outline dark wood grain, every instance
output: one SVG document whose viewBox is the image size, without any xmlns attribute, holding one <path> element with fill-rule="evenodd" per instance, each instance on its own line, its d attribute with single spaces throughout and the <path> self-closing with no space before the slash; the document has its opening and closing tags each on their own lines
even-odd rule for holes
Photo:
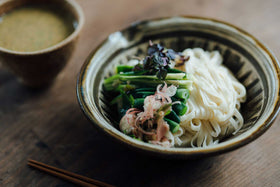
<svg viewBox="0 0 280 187">
<path fill-rule="evenodd" d="M 248 31 L 267 44 L 280 60 L 280 20 L 280 0 L 250 0 L 246 1 L 238 0 L 199 0 L 193 1 L 143 0 L 139 1 L 123 0 L 114 1 L 94 0 L 78 0 L 84 10 L 86 19 L 86 24 L 81 34 L 77 48 L 69 63 L 52 86 L 44 90 L 30 90 L 20 85 L 15 78 L 2 68 L 0 68 L 0 186 L 73 186 L 71 184 L 33 169 L 27 166 L 27 159 L 31 158 L 64 169 L 118 186 L 275 186 L 280 186 L 280 118 L 278 117 L 272 127 L 263 135 L 255 141 L 244 147 L 232 152 L 218 156 L 201 160 L 191 161 L 169 161 L 149 157 L 132 151 L 114 142 L 95 129 L 82 113 L 77 102 L 75 88 L 77 75 L 83 63 L 90 51 L 94 48 L 110 33 L 125 27 L 131 23 L 138 20 L 164 16 L 189 15 L 206 16 L 230 22 Z"/>
</svg>

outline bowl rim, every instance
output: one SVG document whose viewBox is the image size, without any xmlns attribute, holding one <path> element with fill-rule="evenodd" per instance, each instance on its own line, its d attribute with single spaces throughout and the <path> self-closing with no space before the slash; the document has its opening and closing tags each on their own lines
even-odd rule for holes
<svg viewBox="0 0 280 187">
<path fill-rule="evenodd" d="M 33 55 L 43 54 L 51 52 L 56 50 L 70 43 L 71 42 L 78 36 L 82 29 L 84 25 L 85 21 L 85 19 L 83 11 L 79 4 L 74 0 L 62 0 L 64 1 L 60 1 L 60 3 L 64 3 L 68 4 L 72 7 L 73 11 L 69 11 L 70 14 L 76 14 L 77 16 L 77 26 L 71 34 L 61 41 L 51 46 L 40 50 L 24 52 L 20 51 L 16 51 L 4 48 L 0 46 L 0 52 L 9 54 L 14 55 L 28 56 Z M 14 3 L 12 2 L 16 0 L 2 0 L 4 1 L 0 2 L 0 6 L 5 6 L 3 5 L 10 3 Z M 28 1 L 27 1 L 22 4 L 28 3 Z M 41 2 L 36 2 L 33 4 L 39 3 Z"/>
<path fill-rule="evenodd" d="M 237 140 L 229 144 L 222 147 L 211 146 L 206 148 L 191 148 L 181 147 L 165 149 L 161 147 L 152 146 L 147 143 L 139 145 L 136 141 L 138 140 L 128 139 L 126 134 L 119 135 L 105 128 L 98 120 L 95 116 L 91 115 L 91 111 L 86 102 L 85 101 L 83 86 L 85 79 L 85 75 L 92 58 L 108 39 L 108 37 L 105 38 L 89 55 L 82 66 L 78 75 L 77 82 L 76 91 L 77 97 L 80 107 L 87 118 L 97 127 L 105 132 L 105 134 L 109 135 L 116 140 L 129 146 L 137 149 L 143 151 L 151 153 L 156 153 L 160 155 L 182 156 L 185 158 L 190 158 L 199 157 L 207 155 L 215 155 L 231 151 L 243 146 L 251 142 L 256 139 L 260 136 L 272 125 L 278 114 L 280 110 L 280 65 L 278 61 L 275 56 L 268 47 L 246 31 L 230 23 L 212 18 L 196 16 L 188 15 L 184 15 L 180 16 L 175 16 L 155 18 L 146 20 L 138 21 L 133 23 L 119 32 L 122 32 L 128 29 L 132 26 L 136 26 L 152 21 L 160 21 L 162 20 L 176 18 L 176 17 L 196 20 L 209 21 L 224 25 L 237 30 L 237 31 L 253 40 L 257 46 L 263 50 L 268 55 L 272 62 L 273 67 L 277 73 L 278 83 L 278 89 L 275 96 L 276 100 L 274 104 L 273 109 L 270 115 L 266 118 L 262 124 L 249 135 L 248 135 L 241 140 Z"/>
</svg>

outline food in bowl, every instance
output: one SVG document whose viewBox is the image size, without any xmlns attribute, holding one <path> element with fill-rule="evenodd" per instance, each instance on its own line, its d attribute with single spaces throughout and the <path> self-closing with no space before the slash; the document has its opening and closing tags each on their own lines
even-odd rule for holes
<svg viewBox="0 0 280 187">
<path fill-rule="evenodd" d="M 147 52 L 149 54 L 143 60 L 135 57 L 126 64 L 117 66 L 115 74 L 109 77 L 104 80 L 104 87 L 105 91 L 114 96 L 109 105 L 115 106 L 119 116 L 119 129 L 124 133 L 138 140 L 165 147 L 206 147 L 216 144 L 222 139 L 238 132 L 242 127 L 244 123 L 243 117 L 239 111 L 241 103 L 245 102 L 246 98 L 246 89 L 222 63 L 222 57 L 218 51 L 208 52 L 200 48 L 186 49 L 182 52 L 175 52 L 174 50 L 165 48 L 159 44 L 154 44 L 150 41 Z"/>
<path fill-rule="evenodd" d="M 0 3 L 0 63 L 18 78 L 19 82 L 29 87 L 39 87 L 48 86 L 52 84 L 58 75 L 63 69 L 71 56 L 76 44 L 84 23 L 84 15 L 80 6 L 73 0 L 54 0 L 42 1 L 26 0 L 22 1 L 16 0 L 2 0 Z"/>
<path fill-rule="evenodd" d="M 216 155 L 234 150 L 251 142 L 259 137 L 271 126 L 279 111 L 280 100 L 279 99 L 279 88 L 280 73 L 279 64 L 277 60 L 267 47 L 254 37 L 241 29 L 228 23 L 208 18 L 192 17 L 179 16 L 181 17 L 173 17 L 156 19 L 138 22 L 121 31 L 110 34 L 89 56 L 82 67 L 77 82 L 77 96 L 81 109 L 91 122 L 93 126 L 101 130 L 100 132 L 105 134 L 112 138 L 118 142 L 125 145 L 134 150 L 170 159 L 183 159 L 198 158 Z M 120 131 L 118 117 L 110 104 L 113 96 L 104 90 L 104 79 L 113 75 L 112 70 L 118 65 L 127 65 L 133 56 L 144 58 L 146 55 L 148 40 L 159 43 L 168 48 L 178 51 L 183 51 L 187 48 L 201 48 L 205 51 L 218 51 L 223 58 L 223 65 L 228 68 L 246 89 L 246 101 L 241 103 L 240 112 L 244 120 L 244 124 L 240 130 L 234 134 L 219 140 L 219 143 L 212 146 L 202 147 L 183 147 L 177 146 L 169 148 L 148 143 L 134 139 Z"/>
<path fill-rule="evenodd" d="M 0 16 L 0 47 L 14 51 L 26 52 L 30 52 L 45 49 L 54 45 L 62 41 L 74 32 L 75 28 L 74 27 L 75 18 L 60 6 L 51 3 L 45 4 L 41 4 L 30 4 L 21 6 L 13 9 L 13 10 L 6 12 Z"/>
</svg>

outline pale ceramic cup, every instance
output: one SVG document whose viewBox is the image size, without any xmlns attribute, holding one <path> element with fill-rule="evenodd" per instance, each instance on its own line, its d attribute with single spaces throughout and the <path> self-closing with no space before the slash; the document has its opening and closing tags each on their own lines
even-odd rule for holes
<svg viewBox="0 0 280 187">
<path fill-rule="evenodd" d="M 45 49 L 32 52 L 22 52 L 14 51 L 0 47 L 0 62 L 8 69 L 19 78 L 20 82 L 28 86 L 35 87 L 43 86 L 48 85 L 54 81 L 58 74 L 63 68 L 65 66 L 71 55 L 75 46 L 78 36 L 81 30 L 84 23 L 84 16 L 81 7 L 73 0 L 20 0 L 22 1 L 14 0 L 4 0 L 0 2 L 0 15 L 9 11 L 15 8 L 28 4 L 34 4 L 43 3 L 47 4 L 52 3 L 64 9 L 68 13 L 74 16 L 75 22 L 75 28 L 72 34 L 71 34 L 66 38 L 62 41 L 52 46 Z"/>
</svg>

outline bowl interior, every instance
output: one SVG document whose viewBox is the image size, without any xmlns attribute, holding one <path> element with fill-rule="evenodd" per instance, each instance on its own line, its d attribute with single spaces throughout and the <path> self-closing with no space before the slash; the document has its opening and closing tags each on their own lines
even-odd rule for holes
<svg viewBox="0 0 280 187">
<path fill-rule="evenodd" d="M 175 17 L 138 23 L 123 31 L 114 33 L 104 42 L 88 60 L 84 67 L 84 71 L 81 76 L 82 82 L 81 86 L 82 98 L 86 115 L 94 121 L 97 125 L 117 138 L 126 139 L 117 129 L 118 123 L 116 113 L 110 108 L 108 101 L 112 98 L 103 91 L 102 85 L 104 78 L 113 74 L 114 67 L 119 64 L 124 64 L 134 56 L 144 57 L 146 53 L 149 39 L 168 48 L 172 48 L 176 51 L 182 51 L 187 48 L 194 48 L 199 47 L 209 51 L 218 50 L 224 58 L 223 64 L 230 69 L 237 79 L 246 87 L 247 95 L 247 101 L 241 105 L 241 112 L 244 118 L 244 126 L 238 133 L 233 136 L 223 139 L 218 145 L 208 148 L 204 148 L 199 150 L 207 150 L 211 152 L 217 152 L 221 147 L 224 151 L 240 146 L 249 142 L 264 132 L 276 115 L 279 103 L 278 102 L 279 78 L 277 74 L 279 68 L 276 61 L 267 49 L 246 33 L 226 24 L 212 20 L 199 18 L 191 18 Z M 191 148 L 184 149 L 178 148 L 172 148 L 168 151 L 176 150 L 176 154 L 181 151 L 185 153 L 191 150 Z M 142 147 L 152 145 L 141 145 Z M 156 149 L 162 149 L 156 146 Z M 133 141 L 132 139 L 127 141 Z"/>
</svg>

